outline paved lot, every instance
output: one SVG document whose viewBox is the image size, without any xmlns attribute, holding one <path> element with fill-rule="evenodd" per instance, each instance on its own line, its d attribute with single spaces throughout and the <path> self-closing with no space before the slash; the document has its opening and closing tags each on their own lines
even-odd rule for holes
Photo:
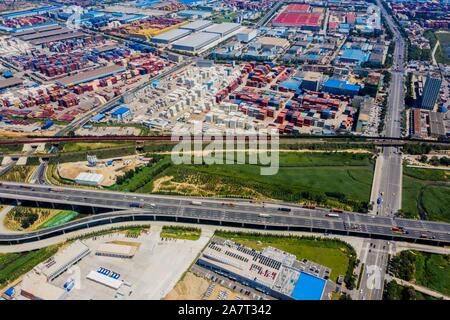
<svg viewBox="0 0 450 320">
<path fill-rule="evenodd" d="M 73 300 L 106 299 L 104 300 L 125 299 L 153 300 L 163 298 L 175 285 L 181 276 L 189 267 L 199 253 L 209 240 L 210 234 L 204 232 L 198 241 L 179 240 L 161 241 L 160 236 L 160 227 L 152 226 L 151 232 L 136 239 L 132 238 L 126 238 L 124 234 L 119 235 L 115 234 L 100 237 L 84 241 L 91 249 L 91 254 L 76 265 L 80 268 L 80 288 L 74 288 L 69 294 L 67 299 Z M 95 248 L 101 243 L 115 240 L 138 242 L 142 243 L 135 256 L 131 259 L 127 259 L 99 256 L 95 256 Z M 90 271 L 98 269 L 101 266 L 119 274 L 123 284 L 117 291 L 87 279 L 87 275 Z M 74 275 L 66 272 L 51 283 L 61 288 L 67 280 Z"/>
</svg>

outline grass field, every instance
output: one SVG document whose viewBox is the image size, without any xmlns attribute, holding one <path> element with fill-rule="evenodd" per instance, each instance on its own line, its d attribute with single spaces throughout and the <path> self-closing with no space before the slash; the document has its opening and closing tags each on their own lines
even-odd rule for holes
<svg viewBox="0 0 450 320">
<path fill-rule="evenodd" d="M 184 227 L 176 226 L 163 226 L 160 236 L 162 238 L 172 238 L 186 240 L 194 240 L 194 241 L 199 239 L 201 234 L 201 229 L 197 228 Z"/>
<path fill-rule="evenodd" d="M 405 216 L 411 218 L 425 218 L 430 220 L 450 222 L 450 212 L 447 210 L 450 205 L 450 176 L 448 172 L 443 170 L 421 169 L 404 167 L 403 176 L 402 209 Z M 425 212 L 422 217 L 419 208 L 421 206 Z"/>
<path fill-rule="evenodd" d="M 364 211 L 368 204 L 373 176 L 373 164 L 370 154 L 333 153 L 304 153 L 293 152 L 280 154 L 280 169 L 276 175 L 264 176 L 260 174 L 261 166 L 248 164 L 230 165 L 172 165 L 166 162 L 162 171 L 154 175 L 155 169 L 149 168 L 136 175 L 126 184 L 115 187 L 121 190 L 129 190 L 148 193 L 178 194 L 196 196 L 208 196 L 235 197 L 259 199 L 274 199 L 295 202 L 313 202 L 328 206 L 342 207 L 349 210 Z M 147 181 L 142 185 L 143 180 Z"/>
<path fill-rule="evenodd" d="M 354 268 L 349 266 L 351 257 L 356 255 L 353 249 L 345 243 L 338 240 L 326 239 L 317 239 L 302 237 L 287 237 L 271 235 L 226 232 L 222 231 L 216 231 L 215 235 L 224 238 L 229 239 L 240 244 L 257 250 L 261 250 L 268 246 L 271 246 L 295 255 L 299 260 L 307 259 L 325 266 L 331 268 L 330 280 L 335 281 L 339 275 L 345 275 L 350 267 L 352 273 Z"/>
<path fill-rule="evenodd" d="M 22 275 L 29 271 L 38 264 L 43 261 L 44 261 L 56 253 L 58 249 L 58 246 L 51 246 L 39 250 L 21 253 L 0 254 L 0 288 L 6 286 L 9 282 L 13 281 Z"/>
<path fill-rule="evenodd" d="M 67 142 L 69 143 L 64 143 L 62 150 L 64 152 L 73 152 L 84 151 L 100 149 L 105 149 L 125 146 L 134 144 L 132 143 L 134 142 L 100 142 L 96 143 L 90 142 Z"/>
<path fill-rule="evenodd" d="M 42 229 L 56 226 L 70 221 L 77 217 L 79 213 L 74 211 L 68 210 L 64 210 L 59 212 L 43 223 L 38 226 L 37 229 Z"/>
</svg>

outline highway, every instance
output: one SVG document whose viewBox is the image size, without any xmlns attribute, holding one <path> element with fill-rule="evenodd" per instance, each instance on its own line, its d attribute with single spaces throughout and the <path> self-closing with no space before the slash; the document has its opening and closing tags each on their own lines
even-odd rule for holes
<svg viewBox="0 0 450 320">
<path fill-rule="evenodd" d="M 435 245 L 450 244 L 450 224 L 442 223 L 385 217 L 345 212 L 339 214 L 339 217 L 329 217 L 329 210 L 323 209 L 308 209 L 291 204 L 269 203 L 252 203 L 245 200 L 239 201 L 233 201 L 233 206 L 225 200 L 209 199 L 201 199 L 201 205 L 194 204 L 192 198 L 183 197 L 115 192 L 108 191 L 48 186 L 7 182 L 3 182 L 0 186 L 0 199 L 7 199 L 21 201 L 34 201 L 42 203 L 69 204 L 76 206 L 103 208 L 110 210 L 124 210 L 129 213 L 114 212 L 106 214 L 106 217 L 130 217 L 134 215 L 147 215 L 150 220 L 156 215 L 163 220 L 233 226 L 262 229 L 321 232 L 384 239 L 391 239 L 397 241 L 407 241 Z M 104 220 L 105 214 L 98 214 L 54 228 L 15 235 L 0 235 L 0 244 L 10 244 L 27 239 L 31 241 L 39 240 L 35 237 L 62 230 L 69 230 L 74 224 L 78 224 L 84 221 L 93 222 Z M 407 235 L 392 231 L 393 227 L 403 227 L 408 231 Z M 429 239 L 423 239 L 421 234 L 426 234 Z M 138 204 L 140 207 L 132 208 L 132 204 Z M 289 208 L 290 210 L 282 211 L 278 208 Z M 130 215 L 130 211 L 135 214 Z"/>
<path fill-rule="evenodd" d="M 386 122 L 384 136 L 390 138 L 401 138 L 402 111 L 404 106 L 404 71 L 403 67 L 404 63 L 405 42 L 393 20 L 382 5 L 381 0 L 377 0 L 377 4 L 381 9 L 382 14 L 386 19 L 388 25 L 394 35 L 395 49 L 393 55 L 393 61 L 387 106 Z M 380 193 L 376 196 L 381 198 L 381 203 L 377 206 L 376 213 L 377 217 L 384 217 L 392 219 L 401 207 L 402 171 L 402 157 L 399 148 L 395 147 L 384 147 L 379 157 L 382 157 L 379 162 L 381 168 L 375 171 L 374 180 L 377 184 L 373 187 Z M 357 295 L 358 299 L 366 300 L 381 300 L 383 296 L 384 282 L 386 275 L 386 269 L 389 251 L 392 244 L 384 240 L 378 240 L 376 241 L 365 241 L 366 251 L 367 254 L 363 262 L 365 266 L 361 283 L 361 287 Z"/>
</svg>

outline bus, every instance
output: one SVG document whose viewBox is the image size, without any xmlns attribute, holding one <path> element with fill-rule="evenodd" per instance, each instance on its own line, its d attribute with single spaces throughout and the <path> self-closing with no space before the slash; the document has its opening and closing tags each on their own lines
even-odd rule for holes
<svg viewBox="0 0 450 320">
<path fill-rule="evenodd" d="M 338 218 L 340 217 L 339 214 L 335 213 L 327 213 L 326 215 L 327 217 Z"/>
<path fill-rule="evenodd" d="M 270 218 L 273 216 L 269 214 L 260 213 L 259 216 L 265 218 Z"/>
<path fill-rule="evenodd" d="M 192 206 L 193 205 L 196 205 L 201 206 L 202 204 L 202 202 L 198 201 L 191 201 Z"/>
</svg>

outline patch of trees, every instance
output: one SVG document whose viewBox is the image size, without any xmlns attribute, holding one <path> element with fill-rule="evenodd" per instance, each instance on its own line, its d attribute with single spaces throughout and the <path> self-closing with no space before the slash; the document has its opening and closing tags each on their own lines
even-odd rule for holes
<svg viewBox="0 0 450 320">
<path fill-rule="evenodd" d="M 392 259 L 394 270 L 394 274 L 399 278 L 409 281 L 413 280 L 416 268 L 416 256 L 413 252 L 409 251 L 403 251 Z"/>
<path fill-rule="evenodd" d="M 18 207 L 14 208 L 12 212 L 12 219 L 19 223 L 21 228 L 23 229 L 27 229 L 28 228 L 36 222 L 39 218 L 39 214 L 38 214 L 31 209 L 29 208 Z M 47 216 L 49 213 L 48 211 Z"/>
<path fill-rule="evenodd" d="M 383 297 L 384 300 L 416 300 L 416 292 L 414 288 L 412 287 L 405 287 L 398 284 L 394 281 L 390 281 L 390 282 L 386 284 Z"/>
<path fill-rule="evenodd" d="M 417 155 L 426 154 L 430 153 L 432 150 L 441 149 L 439 146 L 430 144 L 420 143 L 422 144 L 405 144 L 403 147 L 403 152 L 407 154 L 413 155 Z"/>
</svg>

